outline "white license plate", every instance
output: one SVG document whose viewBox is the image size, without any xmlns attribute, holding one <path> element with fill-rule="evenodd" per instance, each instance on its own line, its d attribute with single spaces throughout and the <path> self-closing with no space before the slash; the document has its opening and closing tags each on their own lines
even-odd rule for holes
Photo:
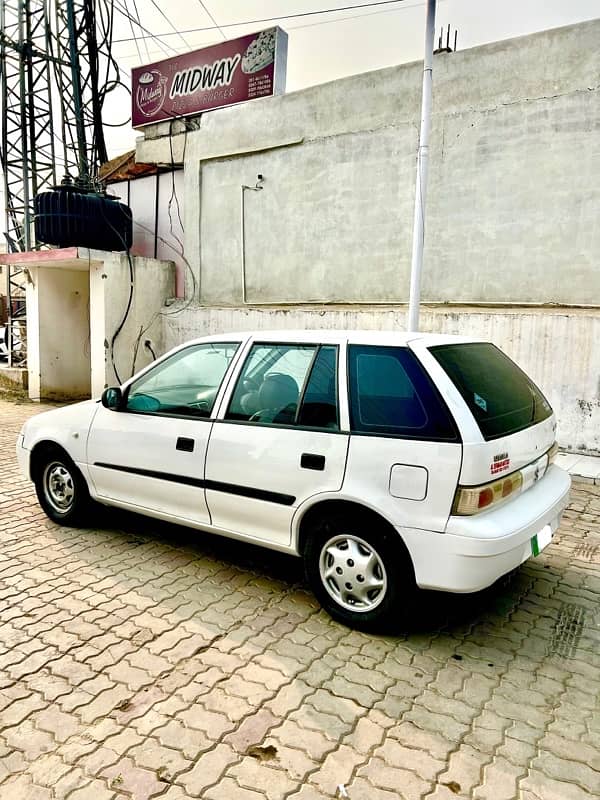
<svg viewBox="0 0 600 800">
<path fill-rule="evenodd" d="M 547 524 L 535 535 L 531 539 L 531 543 L 532 555 L 535 556 L 539 555 L 546 546 L 550 543 L 552 536 L 552 530 L 550 524 Z"/>
</svg>

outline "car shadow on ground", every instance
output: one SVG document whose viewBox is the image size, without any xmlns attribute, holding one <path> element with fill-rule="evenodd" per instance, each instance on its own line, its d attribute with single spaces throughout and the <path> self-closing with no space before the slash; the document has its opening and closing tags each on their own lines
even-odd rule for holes
<svg viewBox="0 0 600 800">
<path fill-rule="evenodd" d="M 97 526 L 123 536 L 132 547 L 143 543 L 154 542 L 185 551 L 197 558 L 209 558 L 240 571 L 251 573 L 254 578 L 283 582 L 291 588 L 310 592 L 305 576 L 302 560 L 297 557 L 243 541 L 235 541 L 227 537 L 165 522 L 132 512 L 102 506 L 96 516 Z M 405 638 L 417 634 L 422 635 L 452 631 L 458 628 L 471 629 L 481 623 L 493 620 L 495 624 L 509 619 L 531 587 L 534 580 L 521 569 L 517 569 L 482 591 L 466 594 L 456 594 L 434 591 L 418 590 L 413 600 L 409 621 L 396 629 L 385 631 L 382 635 Z"/>
</svg>

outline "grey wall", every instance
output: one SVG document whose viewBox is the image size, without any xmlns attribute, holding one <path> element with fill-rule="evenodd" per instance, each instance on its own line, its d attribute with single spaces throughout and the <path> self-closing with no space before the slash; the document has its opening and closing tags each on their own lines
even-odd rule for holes
<svg viewBox="0 0 600 800">
<path fill-rule="evenodd" d="M 164 352 L 162 315 L 170 312 L 165 306 L 166 301 L 173 297 L 175 286 L 175 267 L 173 263 L 139 256 L 131 257 L 134 276 L 132 301 L 126 320 L 114 344 L 114 361 L 116 373 L 110 355 L 110 343 L 123 318 L 128 303 L 130 284 L 129 262 L 124 254 L 90 250 L 92 260 L 89 279 L 90 293 L 90 316 L 92 396 L 99 396 L 105 386 L 114 386 L 126 380 L 153 360 L 151 353 L 143 344 L 150 339 L 152 348 L 158 354 Z"/>
<path fill-rule="evenodd" d="M 559 445 L 571 451 L 600 455 L 600 315 L 596 310 L 535 308 L 527 309 L 422 307 L 421 326 L 424 331 L 466 335 L 495 342 L 526 371 L 543 390 L 557 415 Z M 401 306 L 297 306 L 284 308 L 230 307 L 187 307 L 181 302 L 170 310 L 180 312 L 164 318 L 165 346 L 169 348 L 195 337 L 234 330 L 313 329 L 363 329 L 406 330 L 406 309 Z"/>
<path fill-rule="evenodd" d="M 89 279 L 87 271 L 72 269 L 50 269 L 38 268 L 31 271 L 37 298 L 38 319 L 31 332 L 38 332 L 35 342 L 28 340 L 28 349 L 37 351 L 32 360 L 37 362 L 36 379 L 38 386 L 34 394 L 34 399 L 78 399 L 90 396 L 90 305 Z M 33 362 L 28 368 L 33 369 Z"/>
<path fill-rule="evenodd" d="M 183 234 L 180 217 L 180 211 L 183 207 L 183 171 L 179 169 L 112 182 L 109 185 L 109 192 L 131 208 L 133 216 L 133 239 L 130 251 L 132 255 L 174 262 L 176 269 L 176 295 L 182 298 L 184 294 L 184 285 L 185 261 L 182 256 Z"/>
<path fill-rule="evenodd" d="M 434 98 L 423 285 L 422 329 L 490 338 L 518 361 L 543 387 L 558 414 L 560 445 L 574 451 L 600 453 L 600 312 L 600 20 L 434 58 Z M 137 149 L 137 160 L 168 164 L 174 159 L 185 163 L 185 248 L 196 275 L 198 289 L 178 315 L 163 319 L 167 347 L 197 335 L 236 329 L 307 327 L 405 328 L 409 281 L 422 65 L 416 63 L 359 75 L 288 95 L 212 112 L 187 123 L 189 131 L 169 137 L 169 123 L 148 127 Z M 264 190 L 245 194 L 247 304 L 242 304 L 240 213 L 241 184 L 253 185 L 259 172 L 265 176 Z M 585 305 L 587 310 L 557 307 Z"/>
<path fill-rule="evenodd" d="M 265 176 L 264 190 L 245 194 L 247 300 L 252 303 L 311 302 L 402 302 L 408 298 L 415 173 L 422 65 L 415 63 L 351 77 L 288 95 L 209 113 L 193 123 L 198 129 L 173 138 L 174 158 L 185 158 L 186 253 L 197 274 L 201 303 L 240 304 L 241 300 L 240 186 L 254 183 L 259 172 Z M 436 56 L 434 64 L 434 100 L 423 290 L 423 299 L 433 302 L 600 304 L 600 48 L 600 20 L 460 52 Z M 167 123 L 145 129 L 145 140 L 138 143 L 137 160 L 170 163 L 171 157 Z"/>
</svg>

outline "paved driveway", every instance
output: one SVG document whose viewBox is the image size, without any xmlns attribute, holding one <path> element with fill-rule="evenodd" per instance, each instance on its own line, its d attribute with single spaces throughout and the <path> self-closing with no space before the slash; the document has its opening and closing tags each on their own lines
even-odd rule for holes
<svg viewBox="0 0 600 800">
<path fill-rule="evenodd" d="M 51 524 L 38 508 L 32 487 L 18 476 L 12 449 L 22 421 L 42 407 L 0 402 L 0 799 L 5 800 L 112 800 L 130 798 L 236 800 L 349 798 L 353 800 L 476 798 L 480 800 L 584 800 L 600 793 L 600 486 L 575 484 L 571 506 L 553 544 L 509 583 L 472 597 L 428 596 L 412 633 L 394 638 L 371 637 L 336 625 L 320 610 L 304 586 L 299 561 L 127 514 L 99 513 L 94 529 L 74 530 Z"/>
</svg>

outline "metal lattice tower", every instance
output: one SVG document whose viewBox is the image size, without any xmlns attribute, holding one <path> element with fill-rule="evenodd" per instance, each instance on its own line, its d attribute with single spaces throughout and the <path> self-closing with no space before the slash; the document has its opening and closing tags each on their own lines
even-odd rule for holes
<svg viewBox="0 0 600 800">
<path fill-rule="evenodd" d="M 3 0 L 1 5 L 0 66 L 2 73 L 2 141 L 0 153 L 4 182 L 6 209 L 6 238 L 9 252 L 30 250 L 33 243 L 31 224 L 33 196 L 56 183 L 54 135 L 50 73 L 50 64 L 48 57 L 50 38 L 46 3 L 41 0 Z"/>
<path fill-rule="evenodd" d="M 8 253 L 36 249 L 33 227 L 33 201 L 37 194 L 57 184 L 57 174 L 73 174 L 84 185 L 94 184 L 99 165 L 107 160 L 101 117 L 104 87 L 100 88 L 100 82 L 108 83 L 108 73 L 111 62 L 112 17 L 108 0 L 0 0 L 0 73 L 2 128 L 0 155 L 5 196 L 5 236 Z M 12 332 L 15 301 L 24 300 L 24 272 L 10 265 L 7 270 L 8 332 Z M 98 47 L 96 9 L 100 3 L 104 12 L 102 40 Z M 107 72 L 100 77 L 101 57 Z"/>
<path fill-rule="evenodd" d="M 96 4 L 93 0 L 68 0 L 55 3 L 55 41 L 58 47 L 64 48 L 60 59 L 55 62 L 55 77 L 62 104 L 61 123 L 64 161 L 84 181 L 94 181 L 100 164 L 108 160 L 102 125 L 97 124 L 101 119 L 102 105 L 98 91 L 99 81 L 99 53 L 97 45 Z"/>
</svg>

